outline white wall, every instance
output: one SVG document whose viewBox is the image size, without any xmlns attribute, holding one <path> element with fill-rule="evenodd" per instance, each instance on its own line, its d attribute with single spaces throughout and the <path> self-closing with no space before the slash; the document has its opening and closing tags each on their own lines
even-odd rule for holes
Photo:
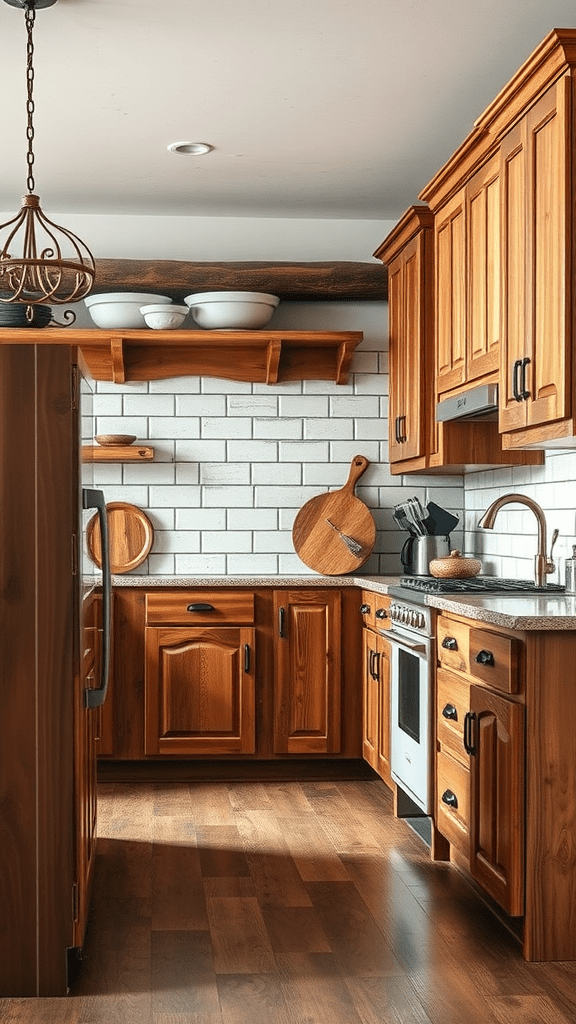
<svg viewBox="0 0 576 1024">
<path fill-rule="evenodd" d="M 99 384 L 96 396 L 97 432 L 131 432 L 156 447 L 154 464 L 99 465 L 95 482 L 105 489 L 107 500 L 128 500 L 147 511 L 155 528 L 155 543 L 147 562 L 135 573 L 203 575 L 208 574 L 284 574 L 309 572 L 294 552 L 290 531 L 296 512 L 309 497 L 344 485 L 353 455 L 366 454 L 371 464 L 356 492 L 372 509 L 378 528 L 376 550 L 361 572 L 399 573 L 399 552 L 405 537 L 390 517 L 393 506 L 408 495 L 435 501 L 462 515 L 463 495 L 461 478 L 403 478 L 390 476 L 387 452 L 387 304 L 383 302 L 280 303 L 269 328 L 362 330 L 365 338 L 354 357 L 350 381 L 346 386 L 314 381 L 274 386 L 242 384 L 219 379 L 190 377 L 139 385 Z M 392 222 L 357 221 L 83 217 L 66 219 L 66 226 L 80 234 L 97 256 L 201 260 L 367 260 L 392 227 Z M 78 324 L 90 324 L 85 308 L 80 309 Z"/>
</svg>

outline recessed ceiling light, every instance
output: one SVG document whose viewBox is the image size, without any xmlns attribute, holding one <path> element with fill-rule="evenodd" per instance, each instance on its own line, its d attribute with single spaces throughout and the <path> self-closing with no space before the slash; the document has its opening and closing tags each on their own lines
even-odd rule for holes
<svg viewBox="0 0 576 1024">
<path fill-rule="evenodd" d="M 171 144 L 167 147 L 169 151 L 187 155 L 203 155 L 210 152 L 215 148 L 211 144 L 199 142 L 176 142 Z"/>
</svg>

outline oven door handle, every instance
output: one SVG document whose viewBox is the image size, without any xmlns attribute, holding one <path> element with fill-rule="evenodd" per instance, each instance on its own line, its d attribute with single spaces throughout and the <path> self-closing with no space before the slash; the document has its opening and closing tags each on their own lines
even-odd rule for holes
<svg viewBox="0 0 576 1024">
<path fill-rule="evenodd" d="M 421 652 L 426 652 L 427 648 L 426 642 L 420 641 L 414 641 L 398 634 L 392 630 L 388 630 L 385 635 L 390 642 L 410 652 L 416 653 Z"/>
</svg>

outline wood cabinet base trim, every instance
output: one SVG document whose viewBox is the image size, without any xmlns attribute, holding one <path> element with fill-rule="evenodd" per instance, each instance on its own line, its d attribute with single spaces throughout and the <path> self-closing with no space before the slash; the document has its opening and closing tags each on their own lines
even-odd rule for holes
<svg viewBox="0 0 576 1024">
<path fill-rule="evenodd" d="M 98 781 L 102 782 L 209 781 L 292 781 L 366 780 L 381 781 L 367 763 L 357 758 L 293 758 L 269 760 L 256 760 L 253 756 L 246 760 L 185 758 L 180 760 L 173 757 L 134 761 L 116 761 L 100 759 L 98 763 Z"/>
</svg>

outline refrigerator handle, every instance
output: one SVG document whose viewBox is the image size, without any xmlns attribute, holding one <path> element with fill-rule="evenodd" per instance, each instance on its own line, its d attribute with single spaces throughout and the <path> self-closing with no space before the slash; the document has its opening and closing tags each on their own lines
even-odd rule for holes
<svg viewBox="0 0 576 1024">
<path fill-rule="evenodd" d="M 98 511 L 101 539 L 102 578 L 103 594 L 103 608 L 102 619 L 103 631 L 100 685 L 96 688 L 85 688 L 85 706 L 89 708 L 100 707 L 106 699 L 110 672 L 111 652 L 111 628 L 112 594 L 110 559 L 109 549 L 108 528 L 105 499 L 102 490 L 82 488 L 82 502 L 84 510 L 94 508 Z"/>
</svg>

